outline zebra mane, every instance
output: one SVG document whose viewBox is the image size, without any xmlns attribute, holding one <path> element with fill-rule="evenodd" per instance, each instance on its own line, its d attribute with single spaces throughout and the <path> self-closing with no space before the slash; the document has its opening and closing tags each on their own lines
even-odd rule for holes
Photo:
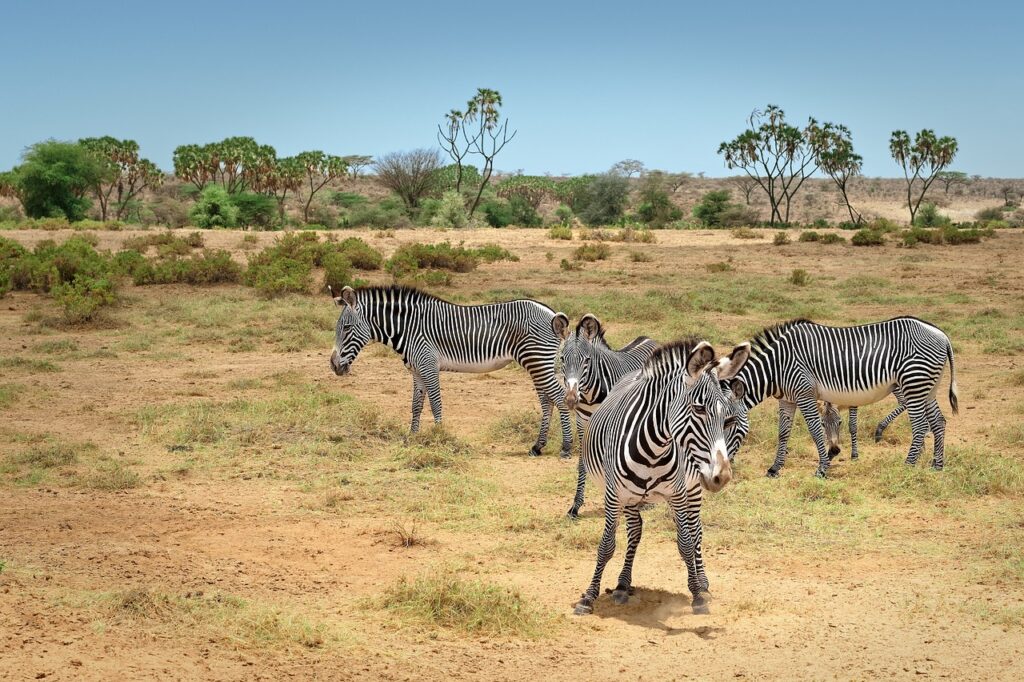
<svg viewBox="0 0 1024 682">
<path fill-rule="evenodd" d="M 776 343 L 794 327 L 798 325 L 807 324 L 814 324 L 814 322 L 805 318 L 797 318 L 767 327 L 755 335 L 751 342 L 751 347 L 752 353 L 759 354 L 763 353 L 774 347 Z"/>
<path fill-rule="evenodd" d="M 643 367 L 643 375 L 649 378 L 659 377 L 680 369 L 685 369 L 688 357 L 701 340 L 694 337 L 688 337 L 659 346 L 645 363 Z"/>
</svg>

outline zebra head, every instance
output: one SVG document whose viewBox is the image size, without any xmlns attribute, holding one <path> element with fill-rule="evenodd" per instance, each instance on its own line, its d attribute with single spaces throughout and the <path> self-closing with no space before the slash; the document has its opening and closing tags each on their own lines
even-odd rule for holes
<svg viewBox="0 0 1024 682">
<path fill-rule="evenodd" d="M 727 450 L 730 463 L 734 461 L 735 456 L 750 430 L 749 410 L 744 401 L 746 389 L 745 385 L 741 379 L 734 378 L 728 381 L 720 381 L 721 388 L 727 395 L 729 408 L 727 417 L 724 423 Z"/>
<path fill-rule="evenodd" d="M 574 410 L 582 399 L 591 395 L 596 385 L 596 376 L 592 369 L 592 341 L 603 334 L 604 330 L 598 318 L 591 314 L 586 314 L 579 322 L 574 333 L 570 334 L 563 345 L 560 360 L 560 376 L 566 391 L 565 404 L 570 410 Z"/>
<path fill-rule="evenodd" d="M 842 421 L 840 414 L 837 408 L 830 403 L 825 402 L 823 406 L 823 423 L 829 458 L 833 458 L 840 453 L 839 434 Z"/>
<path fill-rule="evenodd" d="M 330 366 L 338 377 L 347 374 L 357 355 L 372 337 L 372 332 L 368 323 L 360 308 L 355 292 L 351 287 L 345 286 L 342 291 L 340 296 L 334 298 L 335 303 L 342 308 L 336 327 L 335 345 L 330 358 Z"/>
<path fill-rule="evenodd" d="M 737 428 L 736 415 L 736 403 L 742 403 L 743 383 L 729 384 L 729 391 L 723 390 L 722 382 L 731 380 L 749 358 L 750 344 L 738 345 L 729 355 L 716 360 L 713 348 L 705 342 L 701 342 L 691 352 L 687 362 L 684 384 L 686 388 L 681 400 L 676 401 L 671 419 L 677 451 L 682 453 L 686 469 L 699 475 L 701 485 L 710 492 L 717 492 L 728 484 L 733 475 L 726 441 L 727 421 L 730 429 Z"/>
</svg>

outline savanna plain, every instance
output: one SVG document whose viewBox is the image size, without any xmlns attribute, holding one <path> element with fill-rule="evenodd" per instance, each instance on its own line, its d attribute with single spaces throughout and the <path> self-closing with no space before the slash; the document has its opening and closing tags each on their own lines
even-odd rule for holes
<svg viewBox="0 0 1024 682">
<path fill-rule="evenodd" d="M 799 316 L 843 326 L 911 313 L 943 327 L 954 343 L 961 410 L 953 417 L 945 400 L 948 370 L 938 392 L 948 420 L 945 472 L 930 471 L 930 440 L 917 468 L 904 465 L 910 429 L 902 416 L 876 445 L 873 425 L 896 404 L 892 399 L 860 410 L 860 460 L 850 462 L 848 435 L 827 480 L 814 479 L 814 445 L 798 420 L 782 477 L 764 478 L 775 452 L 776 404 L 771 399 L 751 412 L 752 431 L 737 458 L 733 484 L 704 500 L 705 554 L 711 587 L 710 615 L 693 615 L 666 508 L 650 508 L 634 574 L 637 594 L 623 607 L 602 595 L 592 616 L 572 617 L 572 606 L 589 580 L 603 522 L 600 485 L 592 480 L 580 521 L 567 520 L 576 464 L 559 459 L 557 430 L 542 457 L 527 457 L 539 419 L 536 397 L 526 373 L 514 366 L 486 375 L 443 375 L 445 428 L 408 436 L 411 379 L 397 356 L 379 344 L 366 347 L 346 377 L 335 377 L 327 367 L 337 310 L 327 295 L 289 295 L 267 301 L 241 285 L 130 287 L 104 322 L 75 328 L 54 321 L 54 301 L 28 292 L 11 292 L 0 301 L 0 675 L 9 679 L 213 678 L 218 679 L 416 679 L 951 678 L 1020 679 L 1024 676 L 1024 276 L 1020 268 L 1024 234 L 1006 229 L 979 244 L 860 247 L 816 242 L 773 243 L 769 230 L 743 240 L 724 230 L 660 231 L 655 243 L 609 243 L 609 257 L 570 271 L 558 265 L 580 246 L 537 229 L 441 231 L 422 229 L 358 233 L 387 256 L 403 243 L 463 240 L 467 246 L 500 245 L 520 258 L 481 266 L 432 291 L 462 304 L 532 297 L 570 315 L 597 314 L 617 347 L 642 334 L 664 341 L 694 333 L 724 350 L 771 324 Z M 250 249 L 273 244 L 275 234 L 204 230 L 206 248 L 228 249 L 240 263 Z M 13 230 L 4 235 L 27 246 L 72 233 Z M 98 248 L 116 250 L 133 232 L 98 232 Z M 609 588 L 624 554 L 620 545 L 604 579 Z M 391 281 L 384 272 L 370 272 L 368 282 Z"/>
</svg>

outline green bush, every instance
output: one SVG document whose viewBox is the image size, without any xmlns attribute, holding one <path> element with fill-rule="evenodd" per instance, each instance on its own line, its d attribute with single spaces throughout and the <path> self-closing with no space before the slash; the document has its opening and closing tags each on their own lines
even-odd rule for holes
<svg viewBox="0 0 1024 682">
<path fill-rule="evenodd" d="M 363 206 L 369 203 L 369 199 L 362 195 L 356 193 L 335 191 L 330 196 L 330 201 L 337 206 L 346 209 L 352 209 Z"/>
<path fill-rule="evenodd" d="M 524 227 L 536 227 L 542 225 L 542 220 L 532 205 L 525 198 L 518 196 L 513 196 L 509 201 L 495 200 L 489 201 L 481 206 L 485 220 L 490 226 L 500 228 L 512 225 Z"/>
<path fill-rule="evenodd" d="M 885 242 L 884 233 L 873 229 L 866 228 L 862 228 L 855 233 L 851 239 L 851 243 L 855 246 L 882 246 Z"/>
<path fill-rule="evenodd" d="M 550 239 L 565 240 L 572 240 L 573 236 L 572 230 L 568 226 L 560 225 L 550 227 L 548 235 Z"/>
<path fill-rule="evenodd" d="M 342 227 L 354 227 L 369 226 L 379 228 L 387 228 L 407 226 L 409 222 L 404 206 L 398 198 L 388 197 L 377 203 L 356 203 L 350 208 L 343 209 L 338 218 L 338 224 Z M 421 203 L 425 205 L 426 199 Z M 426 223 L 429 224 L 429 216 Z"/>
<path fill-rule="evenodd" d="M 464 228 L 468 222 L 468 217 L 465 206 L 465 202 L 461 194 L 453 190 L 444 191 L 439 205 L 431 220 L 431 224 L 438 227 L 453 228 Z"/>
<path fill-rule="evenodd" d="M 925 203 L 920 209 L 915 217 L 913 227 L 941 227 L 951 224 L 950 218 L 939 213 L 937 206 L 933 203 Z"/>
<path fill-rule="evenodd" d="M 352 267 L 362 270 L 378 270 L 382 268 L 384 261 L 383 255 L 360 238 L 356 237 L 352 237 L 344 240 L 337 248 L 339 252 L 344 254 L 349 261 Z"/>
<path fill-rule="evenodd" d="M 63 308 L 65 318 L 69 323 L 76 324 L 92 321 L 96 319 L 102 309 L 116 302 L 115 286 L 110 279 L 95 279 L 87 277 L 81 277 L 70 283 L 64 283 L 56 285 L 51 292 L 54 298 Z"/>
<path fill-rule="evenodd" d="M 824 244 L 837 244 L 846 242 L 845 238 L 838 234 L 834 233 L 826 233 L 821 236 L 820 242 Z"/>
<path fill-rule="evenodd" d="M 574 260 L 579 261 L 594 262 L 600 260 L 605 260 L 610 257 L 611 251 L 609 246 L 602 242 L 582 245 L 575 250 L 573 256 Z"/>
<path fill-rule="evenodd" d="M 975 214 L 975 218 L 979 221 L 985 222 L 994 221 L 1002 221 L 1004 218 L 1004 211 L 1009 207 L 1003 206 L 997 206 L 995 207 L 988 207 L 980 210 Z"/>
<path fill-rule="evenodd" d="M 794 269 L 791 274 L 788 281 L 795 286 L 806 286 L 810 281 L 810 275 L 805 269 Z"/>
<path fill-rule="evenodd" d="M 790 238 L 787 232 L 783 231 L 778 231 L 775 235 L 773 240 L 773 244 L 777 246 L 785 245 L 790 243 Z"/>
<path fill-rule="evenodd" d="M 584 223 L 594 226 L 615 224 L 622 218 L 628 201 L 629 191 L 629 183 L 627 179 L 616 175 L 606 174 L 598 176 L 583 187 L 573 207 L 574 211 Z"/>
<path fill-rule="evenodd" d="M 760 234 L 749 227 L 743 226 L 745 227 L 737 227 L 732 229 L 731 233 L 734 238 L 747 240 L 748 239 L 757 239 L 762 238 Z"/>
<path fill-rule="evenodd" d="M 663 227 L 667 224 L 682 218 L 682 210 L 672 203 L 662 175 L 651 173 L 642 178 L 638 194 L 639 204 L 637 211 L 637 216 L 641 222 L 657 228 Z"/>
<path fill-rule="evenodd" d="M 473 250 L 480 260 L 486 263 L 493 263 L 499 261 L 506 261 L 519 262 L 519 257 L 506 249 L 500 246 L 493 244 L 487 244 Z"/>
<path fill-rule="evenodd" d="M 265 229 L 273 225 L 278 219 L 277 203 L 274 198 L 266 195 L 245 192 L 230 194 L 230 201 L 238 210 L 236 225 L 247 227 L 254 227 Z"/>
<path fill-rule="evenodd" d="M 105 172 L 101 162 L 81 144 L 49 140 L 34 145 L 25 153 L 23 163 L 14 169 L 10 178 L 19 191 L 26 214 L 32 218 L 65 218 L 72 222 L 84 219 L 92 203 L 84 195 L 98 183 Z"/>
<path fill-rule="evenodd" d="M 416 243 L 406 244 L 398 248 L 387 262 L 386 269 L 394 278 L 399 279 L 414 275 L 420 270 L 445 270 L 462 273 L 474 270 L 480 262 L 479 256 L 473 251 L 460 246 L 454 247 L 447 241 L 435 245 Z"/>
<path fill-rule="evenodd" d="M 573 217 L 573 212 L 571 208 L 564 204 L 560 204 L 555 211 L 555 216 L 563 227 L 569 227 Z"/>
<path fill-rule="evenodd" d="M 253 287 L 262 295 L 268 298 L 272 298 L 288 293 L 305 293 L 309 291 L 311 282 L 311 267 L 309 262 L 288 257 L 262 258 L 250 259 L 249 267 L 246 271 L 244 280 L 247 285 Z"/>
<path fill-rule="evenodd" d="M 818 232 L 814 231 L 804 231 L 799 235 L 798 242 L 817 242 L 822 240 L 822 236 Z"/>
<path fill-rule="evenodd" d="M 562 259 L 560 263 L 560 268 L 564 271 L 578 271 L 583 269 L 582 263 L 575 261 L 570 261 L 566 259 Z"/>
<path fill-rule="evenodd" d="M 323 259 L 324 277 L 324 286 L 329 287 L 335 292 L 340 292 L 343 287 L 348 286 L 352 283 L 351 273 L 352 269 L 352 263 L 345 254 L 338 252 L 333 252 L 325 255 Z"/>
<path fill-rule="evenodd" d="M 721 227 L 737 227 L 756 223 L 756 216 L 750 211 L 744 207 L 730 202 L 731 193 L 727 190 L 717 190 L 706 193 L 698 204 L 693 208 L 693 216 L 706 227 L 714 228 Z"/>
<path fill-rule="evenodd" d="M 197 227 L 209 228 L 234 227 L 238 225 L 240 210 L 232 201 L 231 196 L 221 185 L 214 184 L 208 186 L 203 189 L 198 200 L 189 213 L 190 222 Z"/>
<path fill-rule="evenodd" d="M 242 281 L 242 267 L 232 259 L 230 252 L 222 249 L 203 252 L 188 258 L 172 257 L 155 261 L 137 262 L 133 256 L 123 255 L 138 252 L 122 252 L 115 257 L 115 262 L 122 258 L 136 285 L 181 283 L 195 285 L 207 285 L 223 283 L 237 283 Z"/>
</svg>

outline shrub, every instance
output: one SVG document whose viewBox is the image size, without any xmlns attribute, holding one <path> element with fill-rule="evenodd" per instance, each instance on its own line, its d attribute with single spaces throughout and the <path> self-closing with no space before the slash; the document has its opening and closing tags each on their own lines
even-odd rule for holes
<svg viewBox="0 0 1024 682">
<path fill-rule="evenodd" d="M 822 236 L 818 232 L 812 231 L 804 231 L 799 235 L 798 242 L 817 242 L 822 240 Z"/>
<path fill-rule="evenodd" d="M 344 240 L 338 247 L 339 252 L 345 255 L 352 267 L 362 270 L 380 270 L 383 266 L 384 258 L 381 252 L 375 249 L 359 237 L 353 237 Z"/>
<path fill-rule="evenodd" d="M 417 243 L 407 244 L 399 247 L 387 262 L 386 269 L 397 279 L 413 275 L 420 269 L 445 270 L 462 273 L 474 270 L 479 265 L 479 256 L 473 251 L 460 246 L 454 247 L 447 241 L 440 244 L 432 245 Z"/>
<path fill-rule="evenodd" d="M 570 227 L 563 225 L 558 225 L 550 227 L 548 235 L 550 239 L 565 240 L 572 240 L 573 235 Z"/>
<path fill-rule="evenodd" d="M 783 231 L 778 231 L 775 235 L 773 240 L 773 244 L 777 246 L 785 245 L 790 243 L 790 238 L 787 232 Z"/>
<path fill-rule="evenodd" d="M 731 262 L 725 261 L 708 263 L 704 266 L 709 273 L 731 272 L 734 268 Z"/>
<path fill-rule="evenodd" d="M 885 241 L 884 234 L 879 231 L 867 228 L 862 228 L 852 236 L 851 241 L 854 246 L 879 246 L 884 245 Z"/>
<path fill-rule="evenodd" d="M 648 229 L 635 229 L 632 227 L 625 227 L 620 231 L 610 236 L 610 240 L 614 241 L 632 243 L 656 243 L 656 238 L 652 230 Z"/>
<path fill-rule="evenodd" d="M 606 225 L 613 224 L 621 219 L 628 201 L 629 189 L 628 179 L 617 175 L 605 174 L 596 177 L 581 188 L 573 208 L 575 212 L 583 222 L 589 225 Z"/>
<path fill-rule="evenodd" d="M 574 260 L 581 261 L 594 262 L 600 260 L 605 260 L 610 257 L 611 250 L 607 244 L 599 242 L 597 243 L 582 245 L 575 250 L 573 256 Z"/>
<path fill-rule="evenodd" d="M 494 244 L 487 244 L 473 250 L 480 260 L 486 263 L 493 263 L 499 261 L 506 261 L 519 262 L 519 257 L 501 246 Z"/>
<path fill-rule="evenodd" d="M 525 198 L 518 196 L 512 196 L 507 202 L 499 200 L 489 201 L 481 206 L 485 220 L 490 226 L 499 228 L 514 225 L 525 227 L 535 227 L 541 225 L 542 221 L 533 206 Z"/>
<path fill-rule="evenodd" d="M 409 225 L 410 222 L 401 201 L 393 197 L 388 197 L 376 204 L 367 203 L 363 204 L 357 204 L 350 209 L 345 209 L 338 218 L 338 224 L 343 227 L 349 227 L 370 226 L 380 228 L 400 227 Z M 426 199 L 421 205 L 421 218 L 425 213 Z M 433 214 L 431 213 L 425 224 L 429 224 L 429 219 Z"/>
<path fill-rule="evenodd" d="M 834 244 L 845 243 L 846 239 L 840 235 L 835 233 L 826 233 L 821 236 L 821 243 L 826 244 Z"/>
<path fill-rule="evenodd" d="M 238 223 L 240 211 L 234 204 L 228 192 L 220 185 L 214 184 L 208 186 L 203 189 L 198 200 L 189 213 L 190 220 L 193 225 L 204 228 L 235 227 Z"/>
<path fill-rule="evenodd" d="M 761 238 L 761 234 L 748 227 L 739 227 L 732 229 L 731 233 L 734 238 L 741 239 L 757 239 Z"/>
<path fill-rule="evenodd" d="M 368 197 L 355 193 L 338 191 L 329 195 L 329 200 L 335 205 L 345 209 L 351 209 L 366 205 L 369 201 Z"/>
<path fill-rule="evenodd" d="M 431 224 L 438 227 L 455 228 L 461 228 L 467 225 L 468 218 L 463 197 L 457 192 L 453 190 L 448 190 L 442 195 L 441 202 L 436 212 L 431 220 Z"/>
<path fill-rule="evenodd" d="M 186 226 L 189 221 L 189 207 L 186 202 L 176 198 L 160 196 L 146 205 L 151 214 L 151 219 L 144 220 L 144 222 L 160 225 L 170 228 L 180 228 Z"/>
<path fill-rule="evenodd" d="M 69 323 L 76 324 L 94 320 L 102 308 L 113 304 L 116 300 L 114 285 L 110 279 L 95 279 L 88 277 L 77 278 L 73 283 L 65 283 L 59 284 L 53 288 L 52 293 L 53 297 L 63 308 L 65 318 Z"/>
<path fill-rule="evenodd" d="M 224 283 L 237 283 L 243 280 L 241 266 L 232 259 L 230 252 L 222 249 L 202 252 L 189 258 L 173 257 L 156 261 L 147 261 L 143 258 L 141 264 L 133 255 L 138 252 L 121 252 L 115 259 L 115 263 L 124 264 L 136 285 L 181 283 L 195 285 L 208 285 Z"/>
<path fill-rule="evenodd" d="M 285 257 L 264 260 L 251 260 L 245 275 L 245 283 L 254 288 L 262 295 L 268 298 L 272 298 L 288 293 L 304 293 L 309 291 L 310 287 L 311 268 L 308 262 Z"/>
<path fill-rule="evenodd" d="M 573 217 L 573 212 L 571 208 L 564 204 L 560 204 L 555 210 L 555 216 L 563 227 L 569 227 Z"/>
<path fill-rule="evenodd" d="M 706 193 L 698 204 L 693 208 L 693 216 L 706 227 L 736 227 L 756 223 L 756 218 L 752 212 L 744 207 L 730 202 L 731 193 L 727 190 L 717 190 Z"/>
<path fill-rule="evenodd" d="M 630 251 L 630 258 L 632 262 L 651 262 L 654 260 L 652 256 L 644 252 L 636 251 Z"/>
<path fill-rule="evenodd" d="M 662 176 L 658 174 L 649 174 L 642 179 L 638 194 L 640 203 L 637 209 L 637 216 L 643 222 L 653 227 L 662 227 L 669 223 L 680 219 L 683 215 L 681 210 L 673 204 L 667 191 Z"/>
<path fill-rule="evenodd" d="M 74 222 L 85 218 L 92 202 L 83 195 L 92 189 L 102 178 L 104 169 L 99 159 L 80 144 L 50 140 L 32 145 L 24 156 L 24 162 L 12 172 L 11 180 L 18 189 L 27 215 L 33 218 L 59 217 Z"/>
<path fill-rule="evenodd" d="M 1003 220 L 1005 206 L 997 206 L 995 207 L 988 207 L 980 210 L 975 214 L 975 218 L 980 221 L 986 222 L 993 221 L 999 221 Z"/>
<path fill-rule="evenodd" d="M 926 203 L 921 207 L 914 220 L 913 227 L 939 227 L 948 225 L 952 222 L 948 217 L 939 214 L 937 206 L 933 203 Z"/>
<path fill-rule="evenodd" d="M 789 278 L 789 283 L 798 286 L 806 286 L 810 281 L 810 275 L 806 270 L 800 269 L 794 269 Z"/>
<path fill-rule="evenodd" d="M 266 229 L 275 223 L 278 217 L 277 204 L 274 198 L 266 195 L 244 192 L 230 195 L 230 201 L 238 209 L 237 220 L 238 225 L 248 227 L 255 227 Z"/>
<path fill-rule="evenodd" d="M 323 259 L 324 277 L 324 286 L 329 287 L 338 293 L 342 288 L 351 284 L 351 274 L 352 264 L 348 257 L 343 253 L 334 252 L 326 254 Z"/>
</svg>

